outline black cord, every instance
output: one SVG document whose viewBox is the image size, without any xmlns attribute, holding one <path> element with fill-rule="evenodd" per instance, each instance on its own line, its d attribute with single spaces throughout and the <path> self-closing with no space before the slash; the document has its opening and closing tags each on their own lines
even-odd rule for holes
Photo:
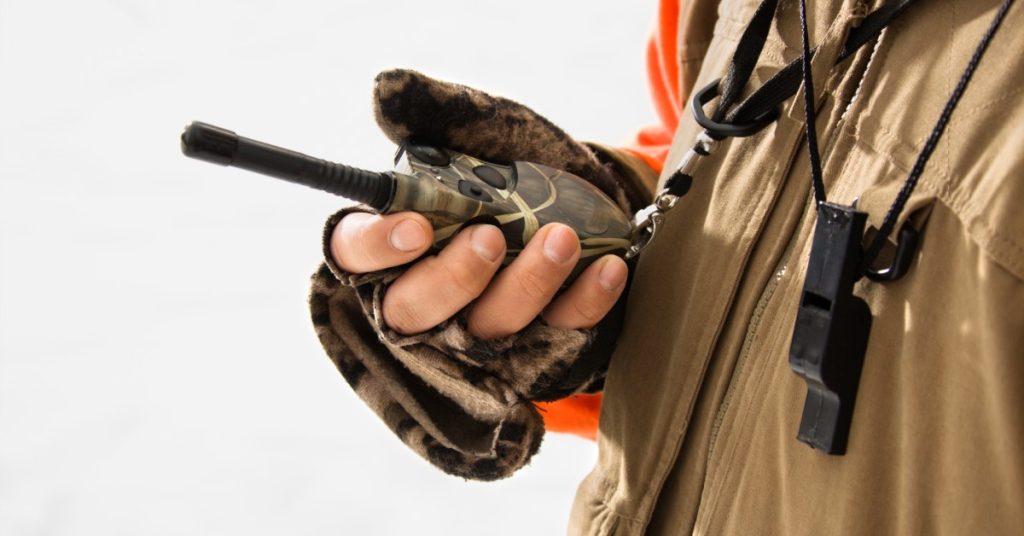
<svg viewBox="0 0 1024 536">
<path fill-rule="evenodd" d="M 721 121 L 732 124 L 746 124 L 764 115 L 792 96 L 801 84 L 801 59 L 792 61 L 766 81 L 759 88 L 722 116 L 721 110 L 727 109 L 733 104 L 732 100 L 721 100 L 714 117 Z M 860 24 L 851 30 L 836 60 L 837 64 L 852 56 L 859 48 L 872 40 L 887 26 L 913 4 L 915 0 L 887 0 L 883 6 L 865 16 Z M 774 4 L 768 5 L 766 0 L 758 8 L 741 39 L 741 44 L 748 42 L 747 35 L 761 35 L 763 23 L 758 15 L 762 9 L 776 9 Z M 748 80 L 727 76 L 723 81 L 721 90 L 722 94 L 738 95 L 738 92 L 730 91 L 730 87 L 738 85 L 741 90 Z M 749 53 L 738 48 L 728 73 L 740 72 L 740 62 L 753 55 L 757 59 L 753 49 Z M 755 50 L 759 56 L 763 42 Z M 812 58 L 815 50 L 811 49 Z"/>
<path fill-rule="evenodd" d="M 815 94 L 812 77 L 811 56 L 812 55 L 809 43 L 807 18 L 806 17 L 806 0 L 800 0 L 800 18 L 802 34 L 802 68 L 804 88 L 804 106 L 806 125 L 806 131 L 813 188 L 816 204 L 820 205 L 826 201 L 826 193 L 823 179 L 816 131 L 814 99 Z"/>
<path fill-rule="evenodd" d="M 886 215 L 877 233 L 862 259 L 861 271 L 866 272 L 872 267 L 893 229 L 909 198 L 917 184 L 927 162 L 945 131 L 951 116 L 991 40 L 1003 20 L 1013 0 L 1004 0 L 976 49 L 945 106 L 901 189 Z M 806 121 L 806 132 L 813 187 L 816 204 L 820 204 L 826 201 L 826 193 L 823 181 L 816 133 L 813 84 L 810 61 L 812 52 L 809 45 L 808 30 L 806 15 L 806 0 L 800 0 L 800 17 L 803 42 L 802 60 L 804 91 L 804 106 Z"/>
<path fill-rule="evenodd" d="M 713 116 L 714 124 L 701 124 L 713 134 L 712 129 L 718 123 L 744 123 L 765 114 L 793 94 L 801 80 L 797 62 L 792 62 L 778 72 L 737 106 L 732 106 L 751 74 L 765 42 L 770 24 L 778 7 L 778 0 L 762 0 L 741 38 L 727 74 L 719 87 L 721 96 Z M 945 130 L 952 114 L 991 40 L 1004 19 L 1013 0 L 1004 0 L 964 71 L 901 189 L 886 215 L 876 235 L 862 258 L 862 272 L 868 273 L 893 230 L 929 159 Z M 824 203 L 826 199 L 815 122 L 814 89 L 810 62 L 815 50 L 810 48 L 806 9 L 806 0 L 800 0 L 800 18 L 802 34 L 802 56 L 799 63 L 804 87 L 804 106 L 811 173 L 816 204 Z M 865 17 L 861 25 L 851 31 L 837 61 L 842 61 L 870 40 L 912 4 L 914 0 L 888 0 L 882 7 Z M 694 107 L 703 106 L 704 102 L 697 103 L 696 96 Z"/>
<path fill-rule="evenodd" d="M 1004 19 L 1013 0 L 1004 0 L 981 40 L 959 80 L 901 189 L 889 210 L 877 234 L 865 254 L 863 261 L 863 267 L 865 271 L 873 265 L 893 229 L 909 198 L 917 184 L 926 164 L 937 145 L 946 128 L 952 114 L 991 40 Z"/>
</svg>

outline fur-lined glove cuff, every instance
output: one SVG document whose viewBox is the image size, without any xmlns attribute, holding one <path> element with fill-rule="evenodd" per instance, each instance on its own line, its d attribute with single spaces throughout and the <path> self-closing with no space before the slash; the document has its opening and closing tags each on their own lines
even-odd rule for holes
<svg viewBox="0 0 1024 536">
<path fill-rule="evenodd" d="M 558 330 L 537 319 L 520 332 L 498 340 L 482 341 L 470 336 L 462 313 L 429 331 L 408 337 L 390 330 L 382 319 L 381 303 L 389 285 L 403 273 L 407 266 L 360 275 L 343 272 L 334 264 L 328 246 L 332 230 L 344 215 L 353 211 L 374 212 L 363 206 L 336 213 L 325 225 L 325 262 L 313 277 L 310 305 L 313 321 L 324 348 L 354 390 L 410 448 L 446 472 L 467 478 L 491 480 L 509 476 L 528 461 L 539 446 L 545 428 L 532 401 L 549 401 L 600 388 L 621 319 L 624 300 L 594 330 Z M 493 161 L 532 161 L 568 171 L 594 183 L 628 213 L 650 202 L 655 173 L 637 160 L 612 149 L 580 143 L 525 105 L 464 86 L 436 80 L 411 70 L 389 70 L 378 75 L 374 89 L 375 116 L 383 132 L 397 144 L 411 138 Z"/>
<path fill-rule="evenodd" d="M 538 448 L 544 432 L 543 421 L 531 401 L 555 400 L 599 385 L 605 367 L 582 367 L 579 358 L 593 340 L 595 330 L 570 330 L 554 328 L 538 319 L 516 334 L 490 341 L 477 340 L 468 333 L 464 312 L 428 331 L 410 336 L 401 335 L 384 324 L 381 306 L 387 287 L 404 271 L 405 267 L 358 275 L 347 273 L 334 264 L 329 251 L 330 232 L 345 214 L 357 211 L 373 212 L 365 207 L 352 207 L 332 216 L 325 227 L 325 262 L 313 276 L 310 303 L 312 319 L 321 344 L 351 387 L 403 442 L 420 455 L 449 474 L 480 480 L 492 480 L 508 476 L 527 463 Z"/>
</svg>

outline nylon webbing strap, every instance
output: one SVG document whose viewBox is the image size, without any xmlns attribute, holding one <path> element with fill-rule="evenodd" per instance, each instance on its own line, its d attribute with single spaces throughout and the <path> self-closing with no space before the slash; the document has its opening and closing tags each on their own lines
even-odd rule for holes
<svg viewBox="0 0 1024 536">
<path fill-rule="evenodd" d="M 721 84 L 721 96 L 718 107 L 712 117 L 714 121 L 721 121 L 724 115 L 733 102 L 737 98 L 749 79 L 766 42 L 769 29 L 777 8 L 778 0 L 763 0 L 756 10 L 750 22 L 743 33 L 732 58 L 728 71 Z"/>
<path fill-rule="evenodd" d="M 800 58 L 793 60 L 745 99 L 733 108 L 733 104 L 747 84 L 766 41 L 771 24 L 778 6 L 777 0 L 762 0 L 741 37 L 738 46 L 725 77 L 720 84 L 720 98 L 710 121 L 698 121 L 710 134 L 719 138 L 731 135 L 715 128 L 717 124 L 742 125 L 764 116 L 795 94 L 801 83 L 802 67 Z M 891 0 L 864 18 L 859 26 L 850 31 L 837 59 L 837 64 L 853 55 L 859 48 L 873 39 L 889 24 L 912 4 L 915 0 Z"/>
</svg>

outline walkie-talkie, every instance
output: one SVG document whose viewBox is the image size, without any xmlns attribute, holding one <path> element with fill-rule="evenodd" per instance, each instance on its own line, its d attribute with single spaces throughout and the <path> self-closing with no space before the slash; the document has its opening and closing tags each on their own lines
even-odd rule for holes
<svg viewBox="0 0 1024 536">
<path fill-rule="evenodd" d="M 516 257 L 539 228 L 549 223 L 560 222 L 573 228 L 581 241 L 581 257 L 570 278 L 605 253 L 623 256 L 631 245 L 632 229 L 629 217 L 608 197 L 596 187 L 573 174 L 536 163 L 517 161 L 506 165 L 489 162 L 445 148 L 411 142 L 401 144 L 394 159 L 395 171 L 373 172 L 323 160 L 240 136 L 229 130 L 197 121 L 186 127 L 181 137 L 182 152 L 187 156 L 219 164 L 237 167 L 315 188 L 365 204 L 383 213 L 414 211 L 426 217 L 434 225 L 434 251 L 446 245 L 460 229 L 475 223 L 491 223 L 501 228 L 506 241 L 506 264 Z"/>
</svg>

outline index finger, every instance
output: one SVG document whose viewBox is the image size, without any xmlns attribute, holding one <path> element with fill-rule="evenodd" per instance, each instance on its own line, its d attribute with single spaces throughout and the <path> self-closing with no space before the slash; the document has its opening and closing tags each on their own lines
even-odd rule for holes
<svg viewBox="0 0 1024 536">
<path fill-rule="evenodd" d="M 420 214 L 413 212 L 402 212 L 385 215 L 378 215 L 361 212 L 355 212 L 345 216 L 334 228 L 330 241 L 330 250 L 335 263 L 344 270 L 356 274 L 365 273 L 394 267 L 413 261 L 428 250 L 433 240 L 433 230 L 428 220 Z"/>
</svg>

